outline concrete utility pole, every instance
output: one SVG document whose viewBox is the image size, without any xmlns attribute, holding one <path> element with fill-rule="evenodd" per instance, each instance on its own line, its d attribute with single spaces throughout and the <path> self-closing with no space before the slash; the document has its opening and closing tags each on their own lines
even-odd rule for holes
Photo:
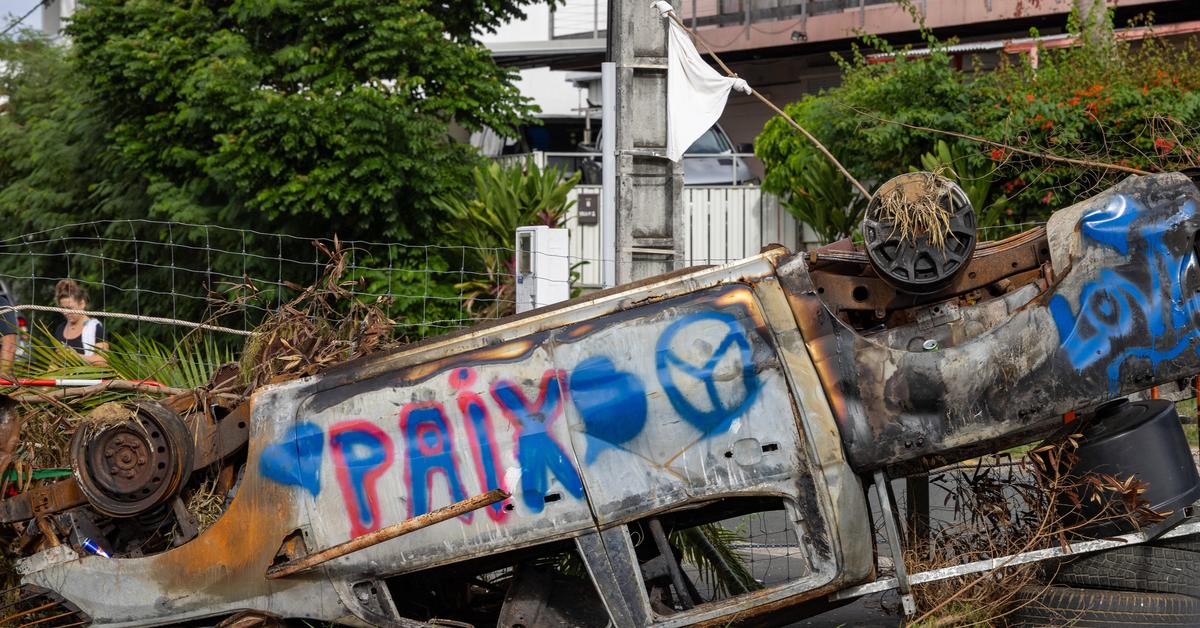
<svg viewBox="0 0 1200 628">
<path fill-rule="evenodd" d="M 1095 41 L 1107 36 L 1108 30 L 1108 9 L 1106 0 L 1075 0 L 1076 9 L 1079 16 L 1083 39 Z"/>
<path fill-rule="evenodd" d="M 616 278 L 618 283 L 630 282 L 685 266 L 682 206 L 683 183 L 681 166 L 665 158 L 666 143 L 667 35 L 666 23 L 648 0 L 610 0 L 608 14 L 609 60 L 616 64 L 616 185 L 615 202 L 616 233 L 615 240 Z"/>
</svg>

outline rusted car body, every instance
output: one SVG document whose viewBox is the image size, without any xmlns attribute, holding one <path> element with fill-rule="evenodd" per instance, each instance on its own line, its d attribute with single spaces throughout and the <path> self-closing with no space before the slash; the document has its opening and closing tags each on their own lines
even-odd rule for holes
<svg viewBox="0 0 1200 628">
<path fill-rule="evenodd" d="M 96 626 L 155 625 L 253 610 L 288 616 L 371 625 L 417 625 L 456 605 L 428 592 L 430 582 L 467 581 L 553 553 L 573 553 L 581 559 L 593 597 L 601 626 L 716 624 L 783 614 L 874 577 L 875 563 L 865 483 L 873 471 L 886 470 L 894 477 L 1044 436 L 1062 424 L 1064 414 L 1200 373 L 1200 275 L 1196 255 L 1200 191 L 1182 174 L 1130 178 L 1111 190 L 1056 213 L 1045 229 L 980 246 L 956 283 L 924 297 L 900 294 L 867 272 L 864 257 L 844 246 L 798 255 L 778 248 L 726 266 L 685 270 L 333 368 L 321 375 L 261 388 L 234 419 L 248 429 L 246 462 L 229 507 L 214 526 L 178 547 L 143 557 L 104 558 L 61 544 L 20 561 L 23 580 L 68 601 Z M 677 576 L 678 563 L 655 571 L 651 538 L 665 521 L 676 529 L 764 511 L 783 524 L 789 573 L 754 591 L 732 591 L 699 604 L 662 604 L 651 581 Z M 329 547 L 496 488 L 512 493 L 509 499 L 283 578 L 266 578 L 271 565 Z M 511 599 L 498 612 L 504 624 L 519 610 Z"/>
</svg>

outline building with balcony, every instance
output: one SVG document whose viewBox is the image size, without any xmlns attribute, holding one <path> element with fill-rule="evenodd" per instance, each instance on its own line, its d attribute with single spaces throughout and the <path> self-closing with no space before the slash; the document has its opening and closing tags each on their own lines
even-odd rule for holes
<svg viewBox="0 0 1200 628">
<path fill-rule="evenodd" d="M 677 13 L 731 68 L 779 106 L 840 83 L 840 73 L 832 54 L 847 54 L 863 32 L 879 35 L 898 45 L 920 44 L 918 26 L 905 4 L 892 0 L 674 0 Z M 970 60 L 986 68 L 1004 54 L 1025 54 L 1036 47 L 1029 39 L 1030 29 L 1035 27 L 1048 45 L 1070 45 L 1064 34 L 1068 14 L 1078 6 L 1089 11 L 1093 0 L 912 0 L 908 5 L 917 11 L 935 35 L 943 39 L 956 38 L 959 44 L 952 51 L 963 62 Z M 545 35 L 535 39 L 491 44 L 496 61 L 519 68 L 540 67 L 563 71 L 597 71 L 607 52 L 607 2 L 603 0 L 568 0 L 545 16 Z M 1200 32 L 1200 4 L 1193 0 L 1107 0 L 1119 25 L 1140 14 L 1153 13 L 1156 36 L 1174 36 Z M 735 144 L 750 144 L 772 114 L 753 97 L 734 94 L 720 122 Z"/>
<path fill-rule="evenodd" d="M 1002 56 L 1037 55 L 1038 49 L 1072 45 L 1074 40 L 1065 30 L 1070 11 L 1081 9 L 1085 20 L 1095 16 L 1093 0 L 911 0 L 908 4 L 889 0 L 673 0 L 678 15 L 751 86 L 780 106 L 841 83 L 841 72 L 833 55 L 848 55 L 863 33 L 879 34 L 896 46 L 913 45 L 905 54 L 922 54 L 918 18 L 941 40 L 957 40 L 949 49 L 960 67 L 985 70 L 996 65 Z M 560 102 L 579 101 L 571 116 L 551 107 L 544 126 L 537 128 L 542 140 L 519 142 L 518 151 L 532 151 L 540 162 L 570 168 L 598 158 L 598 153 L 569 153 L 575 135 L 593 136 L 599 112 L 586 106 L 599 103 L 599 66 L 607 57 L 608 2 L 597 0 L 567 0 L 552 11 L 545 7 L 533 8 L 527 24 L 510 26 L 487 43 L 499 63 L 524 70 L 523 84 L 537 89 L 526 93 L 542 104 L 545 93 L 561 93 Z M 796 251 L 816 244 L 817 236 L 794 219 L 773 196 L 761 192 L 754 177 L 718 183 L 689 183 L 685 154 L 684 179 L 684 249 L 689 263 L 719 263 L 754 254 L 762 244 L 781 243 Z M 1154 29 L 1132 28 L 1117 31 L 1123 38 L 1178 37 L 1200 32 L 1200 4 L 1194 0 L 1107 0 L 1119 25 L 1139 15 L 1154 13 Z M 763 173 L 748 149 L 773 113 L 757 100 L 734 92 L 719 122 L 728 136 L 722 153 L 696 157 L 731 164 L 733 173 L 744 160 L 758 177 Z M 578 259 L 602 258 L 598 225 L 582 220 L 576 207 L 568 216 L 571 256 Z M 596 204 L 600 189 L 587 180 L 574 191 L 581 204 Z M 581 286 L 598 285 L 598 269 L 583 267 Z M 875 54 L 867 58 L 874 62 L 891 62 L 889 55 Z M 1038 38 L 1030 38 L 1030 29 L 1037 29 Z"/>
</svg>

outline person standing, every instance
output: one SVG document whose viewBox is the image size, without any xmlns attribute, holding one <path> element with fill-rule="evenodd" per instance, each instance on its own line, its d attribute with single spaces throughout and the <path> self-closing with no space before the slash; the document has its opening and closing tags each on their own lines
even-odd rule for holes
<svg viewBox="0 0 1200 628">
<path fill-rule="evenodd" d="M 82 313 L 89 305 L 88 293 L 84 287 L 69 278 L 58 281 L 55 290 L 55 298 L 59 306 L 71 311 L 64 313 L 65 321 L 59 325 L 54 334 L 55 338 L 81 355 L 88 363 L 96 365 L 106 365 L 104 357 L 98 354 L 97 350 L 103 351 L 108 349 L 106 334 L 103 325 L 97 320 L 89 317 Z"/>
<path fill-rule="evenodd" d="M 0 291 L 0 378 L 7 379 L 12 373 L 18 341 L 19 325 L 15 310 L 3 310 L 13 305 L 7 296 Z"/>
</svg>

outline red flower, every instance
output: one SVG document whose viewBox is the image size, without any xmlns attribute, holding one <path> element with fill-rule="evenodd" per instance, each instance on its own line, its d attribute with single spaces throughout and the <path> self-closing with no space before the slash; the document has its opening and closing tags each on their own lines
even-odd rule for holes
<svg viewBox="0 0 1200 628">
<path fill-rule="evenodd" d="M 1041 200 L 1042 204 L 1049 204 L 1053 199 L 1053 192 L 1049 190 Z"/>
<path fill-rule="evenodd" d="M 1054 127 L 1054 123 L 1052 120 L 1047 120 L 1039 127 L 1043 130 L 1048 130 Z"/>
<path fill-rule="evenodd" d="M 990 153 L 991 159 L 995 161 L 999 161 L 1003 159 L 1005 155 L 1005 150 L 1002 148 L 994 148 Z"/>
<path fill-rule="evenodd" d="M 1032 94 L 1026 94 L 1026 101 L 1031 102 L 1035 100 L 1035 96 Z"/>
<path fill-rule="evenodd" d="M 1080 97 L 1076 96 L 1068 100 L 1067 104 L 1074 106 L 1079 104 L 1081 100 Z"/>
<path fill-rule="evenodd" d="M 1154 147 L 1162 154 L 1168 153 L 1176 146 L 1174 141 L 1161 138 L 1155 138 L 1154 143 Z"/>
<path fill-rule="evenodd" d="M 1018 179 L 1011 180 L 1004 184 L 1004 189 L 1005 193 L 1010 193 L 1016 188 L 1026 186 L 1025 182 L 1020 178 L 1016 178 Z"/>
</svg>

